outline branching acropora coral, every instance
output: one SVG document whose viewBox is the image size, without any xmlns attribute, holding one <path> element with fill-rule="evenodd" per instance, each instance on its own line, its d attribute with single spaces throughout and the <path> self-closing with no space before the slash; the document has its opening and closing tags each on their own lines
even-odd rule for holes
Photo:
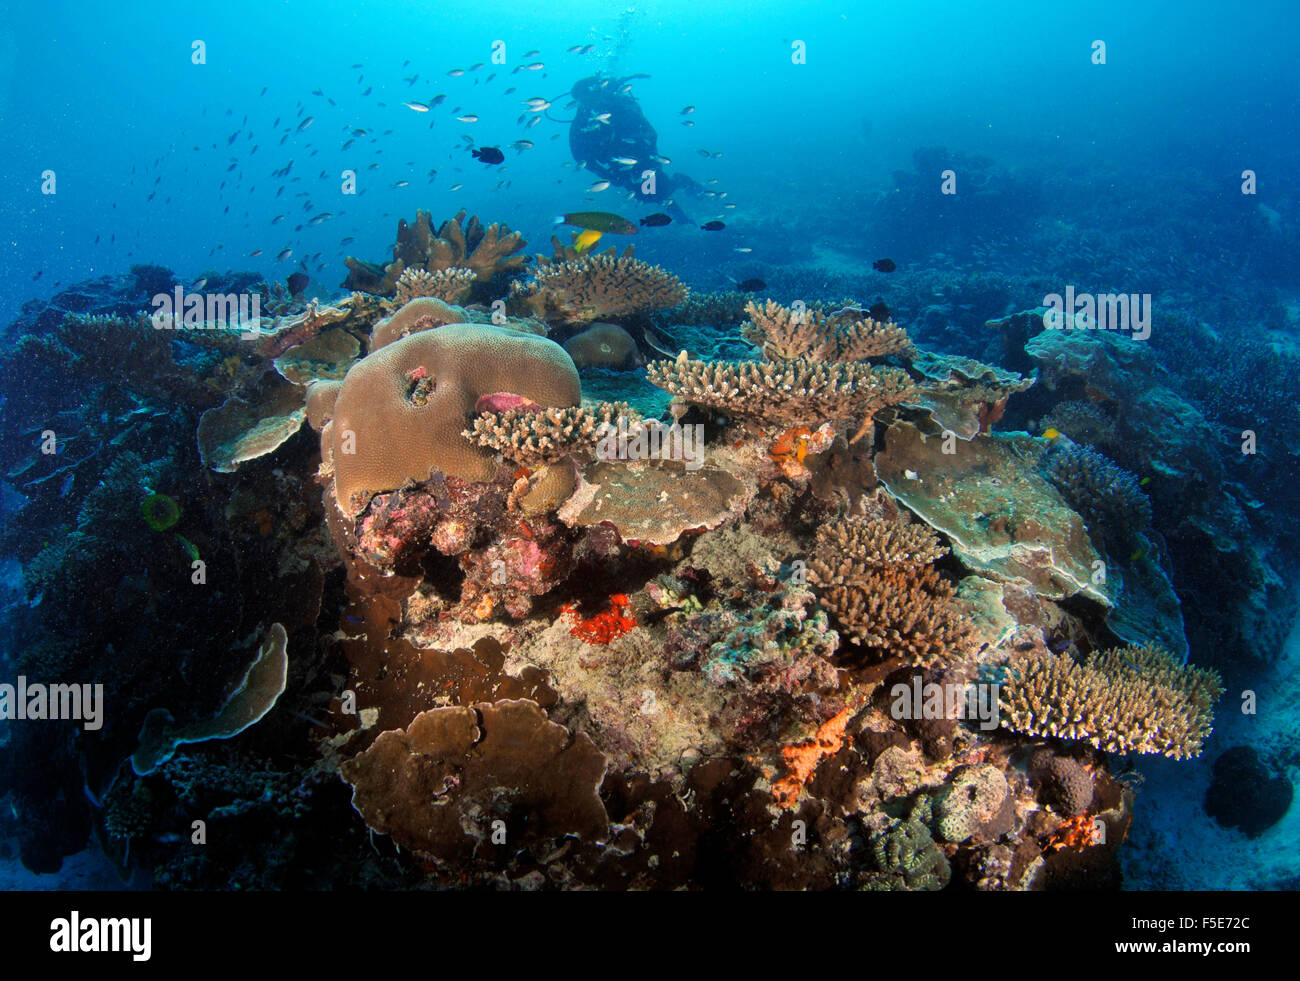
<svg viewBox="0 0 1300 981">
<path fill-rule="evenodd" d="M 741 335 L 761 349 L 765 358 L 771 361 L 811 360 L 853 362 L 894 354 L 909 355 L 915 349 L 905 331 L 893 322 L 880 323 L 858 309 L 846 307 L 828 314 L 816 309 L 793 309 L 769 300 L 760 306 L 750 301 L 744 308 L 750 319 L 741 326 Z"/>
<path fill-rule="evenodd" d="M 692 361 L 681 355 L 674 361 L 655 361 L 646 366 L 648 381 L 685 401 L 775 425 L 785 426 L 870 417 L 882 408 L 905 401 L 913 391 L 909 375 L 901 369 L 871 366 L 863 363 L 815 363 L 804 361 L 753 362 Z"/>
<path fill-rule="evenodd" d="M 883 656 L 901 656 L 910 664 L 928 667 L 952 662 L 960 656 L 972 630 L 969 622 L 952 609 L 955 589 L 929 565 L 948 551 L 928 527 L 897 522 L 846 520 L 820 528 L 809 569 L 819 589 L 819 603 L 834 615 L 843 633 L 853 638 L 858 644 Z"/>
<path fill-rule="evenodd" d="M 642 418 L 626 403 L 601 402 L 595 405 L 564 408 L 519 408 L 481 413 L 474 418 L 471 428 L 461 434 L 480 446 L 500 453 L 512 461 L 531 467 L 552 463 L 571 455 L 586 457 L 594 456 L 602 427 L 617 424 L 621 417 L 629 427 L 635 425 Z"/>
<path fill-rule="evenodd" d="M 894 565 L 922 566 L 931 564 L 948 553 L 949 549 L 940 543 L 937 534 L 926 524 L 879 520 L 866 521 L 847 519 L 823 525 L 817 530 L 815 554 L 809 564 L 815 584 L 826 586 L 840 585 L 860 579 L 871 571 Z"/>
<path fill-rule="evenodd" d="M 396 283 L 396 298 L 401 307 L 413 299 L 423 297 L 434 297 L 449 303 L 459 302 L 469 291 L 476 277 L 473 269 L 452 267 L 447 269 L 431 271 L 414 268 L 404 270 Z"/>
<path fill-rule="evenodd" d="M 1178 760 L 1198 756 L 1212 728 L 1214 703 L 1223 692 L 1221 677 L 1214 671 L 1181 664 L 1172 654 L 1153 646 L 1130 646 L 1094 653 L 1080 661 L 1040 651 L 1021 656 L 1011 662 L 1009 679 L 1000 687 L 1002 727 L 1029 735 L 1081 740 L 1107 752 L 1161 754 Z"/>
<path fill-rule="evenodd" d="M 1150 525 L 1152 518 L 1151 504 L 1135 475 L 1119 467 L 1092 447 L 1072 443 L 1054 445 L 1045 461 L 1045 473 L 1071 507 L 1078 511 L 1095 543 L 1108 551 L 1121 550 L 1132 541 L 1134 535 Z"/>
<path fill-rule="evenodd" d="M 605 253 L 557 262 L 539 261 L 531 285 L 516 290 L 516 295 L 536 315 L 544 318 L 583 322 L 675 306 L 686 298 L 688 290 L 676 276 L 659 267 L 636 259 L 629 254 L 617 255 L 612 249 Z"/>
</svg>

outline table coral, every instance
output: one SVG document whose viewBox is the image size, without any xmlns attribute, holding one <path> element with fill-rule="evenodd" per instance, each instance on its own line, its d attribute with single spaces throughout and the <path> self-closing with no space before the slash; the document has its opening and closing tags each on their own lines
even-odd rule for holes
<svg viewBox="0 0 1300 981">
<path fill-rule="evenodd" d="M 688 290 L 676 276 L 659 267 L 633 258 L 630 248 L 621 256 L 612 249 L 605 253 L 555 262 L 539 258 L 531 283 L 514 289 L 513 302 L 543 319 L 582 322 L 676 306 L 686 298 Z"/>
</svg>

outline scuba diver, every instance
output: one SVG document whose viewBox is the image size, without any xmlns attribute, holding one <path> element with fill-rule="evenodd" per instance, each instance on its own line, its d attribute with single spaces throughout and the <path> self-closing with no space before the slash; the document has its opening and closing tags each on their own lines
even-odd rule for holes
<svg viewBox="0 0 1300 981">
<path fill-rule="evenodd" d="M 623 78 L 592 76 L 579 80 L 569 92 L 577 103 L 576 114 L 570 125 L 569 144 L 575 161 L 612 184 L 632 192 L 638 200 L 652 203 L 680 221 L 694 223 L 673 199 L 679 191 L 697 192 L 703 190 L 697 182 L 684 174 L 670 175 L 662 168 L 667 159 L 658 154 L 656 131 L 643 114 L 627 83 L 633 79 L 650 77 L 638 74 Z M 645 193 L 646 170 L 653 170 L 653 193 Z"/>
</svg>

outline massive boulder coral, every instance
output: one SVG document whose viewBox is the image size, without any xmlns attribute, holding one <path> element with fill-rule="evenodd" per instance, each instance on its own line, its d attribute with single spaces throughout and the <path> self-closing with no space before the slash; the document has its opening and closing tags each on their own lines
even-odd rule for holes
<svg viewBox="0 0 1300 981">
<path fill-rule="evenodd" d="M 513 300 L 534 315 L 544 319 L 583 322 L 671 307 L 681 303 L 689 292 L 676 276 L 659 267 L 633 258 L 630 247 L 620 256 L 613 249 L 601 254 L 549 262 L 540 256 L 531 283 L 514 289 Z"/>
<path fill-rule="evenodd" d="M 1081 740 L 1109 753 L 1161 754 L 1178 760 L 1198 756 L 1212 728 L 1214 703 L 1224 690 L 1217 672 L 1185 665 L 1163 649 L 1147 646 L 1130 646 L 1093 653 L 1080 661 L 1039 650 L 1014 657 L 1000 690 L 1002 727 L 1030 735 Z"/>
<path fill-rule="evenodd" d="M 343 287 L 368 293 L 388 295 L 396 292 L 398 281 L 406 270 L 414 269 L 433 274 L 439 274 L 451 269 L 472 271 L 477 281 L 486 282 L 498 274 L 522 267 L 527 257 L 518 254 L 526 245 L 521 233 L 512 231 L 503 224 L 495 223 L 484 228 L 475 215 L 465 224 L 466 211 L 462 210 L 445 222 L 434 232 L 429 211 L 418 210 L 415 225 L 400 219 L 391 263 L 382 266 L 348 257 L 345 261 L 350 271 Z M 441 284 L 449 286 L 458 276 L 440 276 Z"/>
<path fill-rule="evenodd" d="M 332 475 L 336 499 L 341 509 L 352 514 L 373 494 L 401 487 L 406 481 L 425 481 L 434 470 L 465 481 L 490 480 L 497 469 L 490 453 L 461 435 L 482 396 L 508 391 L 544 407 L 570 407 L 579 404 L 579 381 L 572 361 L 559 345 L 540 337 L 489 325 L 451 324 L 390 343 L 353 365 L 339 389 L 321 434 L 323 466 Z"/>
</svg>

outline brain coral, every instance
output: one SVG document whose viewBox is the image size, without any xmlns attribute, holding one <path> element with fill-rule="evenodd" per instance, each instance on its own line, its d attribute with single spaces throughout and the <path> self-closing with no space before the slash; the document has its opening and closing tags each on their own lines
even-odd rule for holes
<svg viewBox="0 0 1300 981">
<path fill-rule="evenodd" d="M 580 382 L 572 361 L 558 344 L 536 336 L 489 325 L 452 324 L 394 341 L 358 362 L 346 375 L 333 408 L 332 419 L 322 432 L 322 453 L 327 471 L 332 466 L 336 496 L 341 509 L 354 514 L 372 494 L 397 488 L 409 480 L 424 481 L 434 470 L 468 481 L 490 480 L 495 470 L 492 454 L 460 435 L 474 414 L 477 399 L 491 393 L 512 392 L 545 407 L 567 407 L 579 404 Z"/>
</svg>

